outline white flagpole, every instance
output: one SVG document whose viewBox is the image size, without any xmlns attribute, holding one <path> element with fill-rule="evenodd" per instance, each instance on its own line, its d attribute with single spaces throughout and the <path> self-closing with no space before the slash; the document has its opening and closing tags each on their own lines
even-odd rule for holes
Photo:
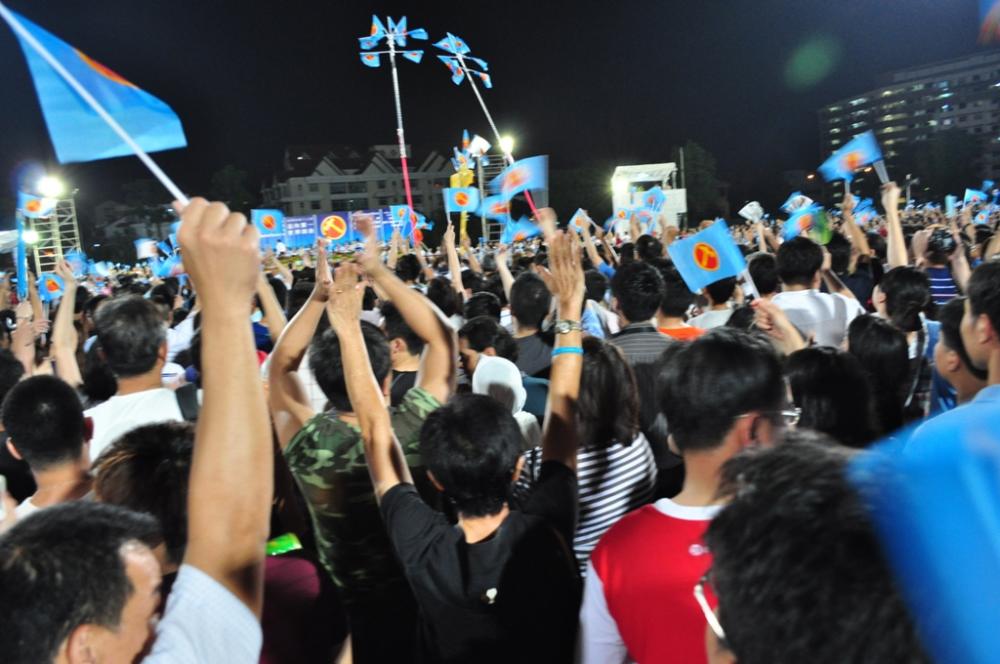
<svg viewBox="0 0 1000 664">
<path fill-rule="evenodd" d="M 135 154 L 146 166 L 154 176 L 182 206 L 188 205 L 189 200 L 175 184 L 125 130 L 76 79 L 20 22 L 4 5 L 0 3 L 0 15 L 20 37 L 60 75 L 132 150 Z"/>
</svg>

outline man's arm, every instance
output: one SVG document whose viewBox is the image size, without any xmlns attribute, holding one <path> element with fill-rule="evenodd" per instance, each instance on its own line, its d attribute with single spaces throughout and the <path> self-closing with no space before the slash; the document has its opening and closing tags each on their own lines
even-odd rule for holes
<svg viewBox="0 0 1000 664">
<path fill-rule="evenodd" d="M 276 341 L 287 324 L 287 319 L 273 289 L 270 284 L 264 271 L 259 271 L 256 293 L 260 303 L 263 315 L 263 322 L 267 329 L 273 344 Z"/>
<path fill-rule="evenodd" d="M 465 291 L 461 277 L 461 266 L 455 243 L 455 233 L 454 226 L 449 222 L 443 238 L 443 243 L 447 256 L 451 283 L 454 290 L 459 294 L 460 300 L 464 302 L 465 296 Z"/>
<path fill-rule="evenodd" d="M 389 250 L 386 264 L 389 269 L 394 271 L 397 263 L 400 250 L 400 238 L 399 228 L 394 229 L 391 237 Z"/>
<path fill-rule="evenodd" d="M 497 271 L 500 277 L 501 283 L 507 302 L 509 302 L 511 290 L 514 282 L 514 278 L 507 263 L 507 259 L 509 248 L 507 245 L 500 245 L 496 255 L 495 260 L 497 267 Z"/>
<path fill-rule="evenodd" d="M 263 388 L 258 372 L 254 338 L 247 321 L 259 271 L 259 233 L 241 214 L 232 214 L 225 205 L 196 198 L 183 210 L 179 238 L 184 253 L 185 267 L 196 286 L 201 306 L 203 404 L 197 424 L 188 498 L 188 543 L 183 563 L 196 567 L 217 581 L 260 617 L 263 597 L 263 567 L 273 491 L 273 453 Z"/>
<path fill-rule="evenodd" d="M 317 258 L 316 281 L 311 297 L 285 328 L 274 347 L 269 359 L 268 382 L 268 402 L 280 446 L 283 451 L 305 423 L 315 415 L 308 396 L 296 372 L 322 318 L 327 298 L 327 290 L 331 281 L 325 247 L 317 243 Z"/>
<path fill-rule="evenodd" d="M 861 229 L 857 224 L 854 217 L 854 199 L 851 197 L 845 197 L 843 205 L 843 227 L 845 228 L 846 234 L 852 245 L 859 255 L 867 257 L 871 255 L 871 251 L 866 234 Z"/>
<path fill-rule="evenodd" d="M 826 247 L 822 247 L 824 259 L 821 269 L 821 277 L 827 289 L 831 293 L 836 293 L 844 296 L 850 299 L 856 299 L 855 295 L 845 285 L 832 269 L 832 258 Z"/>
<path fill-rule="evenodd" d="M 65 260 L 60 260 L 55 267 L 56 274 L 61 277 L 64 283 L 64 290 L 62 299 L 54 320 L 51 341 L 51 355 L 55 362 L 55 372 L 57 376 L 74 388 L 80 386 L 83 382 L 76 356 L 78 336 L 73 324 L 75 296 L 77 291 L 77 283 L 71 267 Z"/>
<path fill-rule="evenodd" d="M 380 388 L 373 374 L 359 322 L 364 286 L 359 279 L 359 268 L 351 263 L 338 267 L 327 306 L 331 324 L 340 341 L 345 382 L 353 411 L 357 417 L 364 446 L 366 460 L 376 496 L 379 501 L 392 488 L 401 483 L 413 483 L 401 448 L 393 433 L 389 414 Z"/>
<path fill-rule="evenodd" d="M 553 353 L 542 447 L 542 459 L 558 461 L 575 471 L 578 446 L 578 434 L 576 426 L 576 402 L 578 397 L 583 358 L 581 344 L 583 334 L 579 331 L 572 331 L 566 334 L 557 334 Z M 580 321 L 585 290 L 579 245 L 575 239 L 564 233 L 555 233 L 549 242 L 550 249 L 549 256 L 550 273 L 545 276 L 547 284 L 557 302 L 559 320 Z"/>
<path fill-rule="evenodd" d="M 424 296 L 408 286 L 379 261 L 375 239 L 373 234 L 368 239 L 362 265 L 368 274 L 396 306 L 407 324 L 425 343 L 415 384 L 428 392 L 440 403 L 445 403 L 455 391 L 457 340 L 454 330 L 437 307 Z"/>
<path fill-rule="evenodd" d="M 581 230 L 581 234 L 583 238 L 584 247 L 588 257 L 596 270 L 597 268 L 605 262 L 598 253 L 594 244 L 590 229 L 590 223 L 586 223 Z"/>
<path fill-rule="evenodd" d="M 483 275 L 483 270 L 479 262 L 468 236 L 463 236 L 461 243 L 471 271 L 477 274 Z"/>
<path fill-rule="evenodd" d="M 882 186 L 882 201 L 885 208 L 888 233 L 887 242 L 887 256 L 890 269 L 908 265 L 906 246 L 898 209 L 900 194 L 900 190 L 894 181 Z"/>
</svg>

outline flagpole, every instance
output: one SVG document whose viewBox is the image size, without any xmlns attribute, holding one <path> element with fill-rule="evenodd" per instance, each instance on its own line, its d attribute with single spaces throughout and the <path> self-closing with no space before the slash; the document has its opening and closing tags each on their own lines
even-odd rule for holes
<svg viewBox="0 0 1000 664">
<path fill-rule="evenodd" d="M 462 54 L 455 48 L 456 54 L 459 64 L 471 86 L 478 101 L 494 134 L 498 146 L 501 146 L 502 152 L 502 140 L 498 129 L 473 78 L 466 65 Z M 525 190 L 525 197 L 534 216 L 538 219 L 538 211 L 531 196 L 530 191 Z M 512 153 L 504 152 L 504 159 L 508 166 L 514 164 L 514 159 Z"/>
<path fill-rule="evenodd" d="M 4 5 L 0 3 L 0 15 L 20 37 L 60 75 L 65 81 L 108 125 L 129 147 L 146 166 L 154 176 L 182 206 L 186 206 L 190 201 L 176 185 L 135 141 L 127 132 L 76 79 L 20 22 Z"/>
<path fill-rule="evenodd" d="M 395 42 L 395 35 L 392 31 L 387 33 L 388 41 L 397 124 L 397 134 L 406 199 L 411 215 L 414 211 L 412 193 L 406 151 L 406 147 L 401 106 L 401 102 L 397 69 L 395 57 L 396 53 Z M 415 220 L 411 218 L 411 234 L 416 230 Z"/>
</svg>

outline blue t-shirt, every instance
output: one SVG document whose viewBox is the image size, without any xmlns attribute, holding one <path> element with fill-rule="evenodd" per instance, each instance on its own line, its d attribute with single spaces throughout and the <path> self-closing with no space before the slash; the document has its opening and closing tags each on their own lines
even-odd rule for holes
<svg viewBox="0 0 1000 664">
<path fill-rule="evenodd" d="M 931 295 L 934 303 L 940 306 L 945 304 L 956 297 L 960 294 L 951 272 L 949 268 L 928 267 L 924 270 L 930 280 L 931 288 Z"/>
</svg>

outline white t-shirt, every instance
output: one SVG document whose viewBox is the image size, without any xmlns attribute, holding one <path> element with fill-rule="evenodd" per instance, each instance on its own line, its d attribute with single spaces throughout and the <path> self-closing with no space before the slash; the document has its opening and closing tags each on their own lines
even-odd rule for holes
<svg viewBox="0 0 1000 664">
<path fill-rule="evenodd" d="M 15 514 L 17 519 L 20 520 L 41 509 L 34 504 L 30 497 L 26 499 L 15 508 Z"/>
<path fill-rule="evenodd" d="M 793 325 L 807 338 L 814 334 L 815 345 L 830 346 L 840 348 L 846 336 L 848 327 L 854 318 L 866 312 L 858 301 L 838 294 L 823 293 L 813 289 L 811 290 L 782 292 L 775 295 L 772 301 L 783 310 Z"/>
<path fill-rule="evenodd" d="M 151 654 L 142 660 L 143 664 L 192 664 L 224 662 L 228 664 L 255 664 L 259 661 L 263 636 L 260 624 L 250 609 L 214 579 L 191 565 L 182 565 L 168 598 L 164 615 L 157 627 L 156 639 Z"/>
<path fill-rule="evenodd" d="M 174 391 L 166 388 L 158 388 L 121 396 L 114 396 L 107 401 L 86 411 L 85 416 L 93 420 L 93 436 L 90 443 L 90 452 L 91 460 L 95 460 L 105 448 L 122 435 L 140 426 L 167 421 L 183 421 L 183 416 L 178 405 Z"/>
<path fill-rule="evenodd" d="M 693 327 L 707 330 L 725 326 L 729 320 L 733 312 L 732 308 L 727 308 L 723 310 L 709 310 L 704 313 L 689 320 L 688 324 Z"/>
</svg>

